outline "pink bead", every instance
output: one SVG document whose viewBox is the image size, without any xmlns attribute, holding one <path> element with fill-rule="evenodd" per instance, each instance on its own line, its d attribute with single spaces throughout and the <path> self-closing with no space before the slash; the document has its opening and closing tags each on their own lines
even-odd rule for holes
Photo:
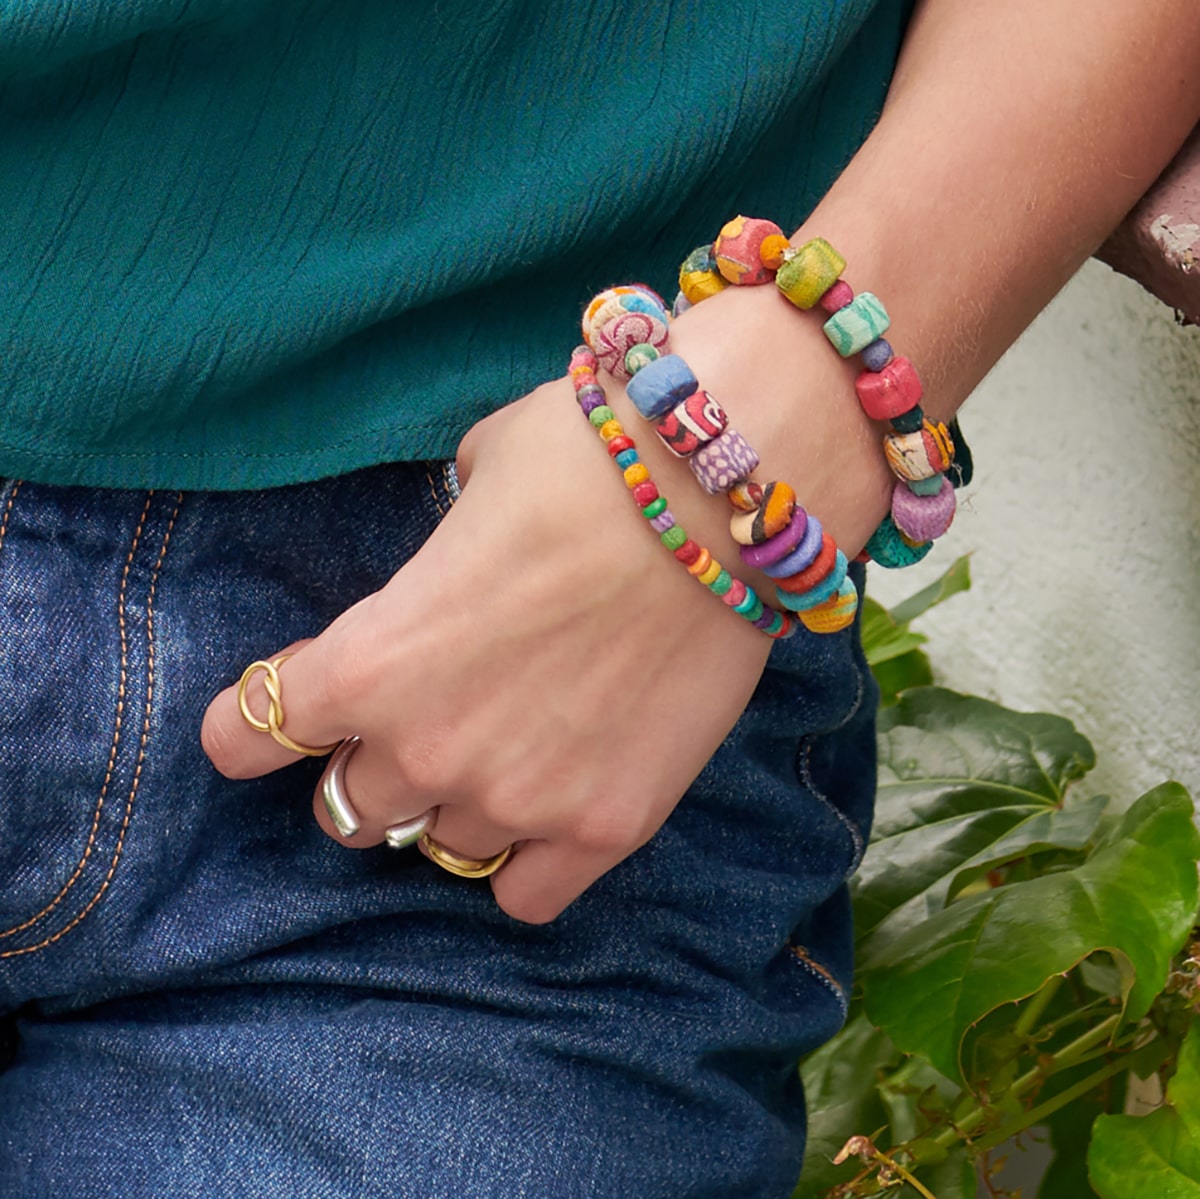
<svg viewBox="0 0 1200 1199">
<path fill-rule="evenodd" d="M 731 583 L 730 589 L 720 597 L 724 602 L 731 607 L 741 603 L 745 599 L 747 592 L 747 586 L 741 579 L 734 578 Z"/>
<path fill-rule="evenodd" d="M 687 457 L 703 445 L 721 434 L 727 426 L 728 419 L 718 402 L 707 392 L 696 390 L 655 425 L 656 431 L 665 444 L 676 456 Z"/>
<path fill-rule="evenodd" d="M 951 526 L 956 508 L 956 495 L 953 487 L 948 479 L 943 479 L 942 487 L 935 495 L 917 496 L 902 482 L 897 483 L 893 493 L 892 506 L 892 520 L 900 532 L 914 542 L 928 542 L 942 535 Z"/>
<path fill-rule="evenodd" d="M 615 378 L 626 382 L 632 377 L 626 366 L 626 355 L 635 345 L 648 344 L 665 354 L 669 335 L 666 324 L 654 316 L 640 312 L 625 312 L 604 324 L 594 335 L 593 346 L 600 365 Z"/>
<path fill-rule="evenodd" d="M 895 357 L 879 372 L 863 371 L 856 380 L 855 388 L 864 411 L 870 419 L 880 421 L 889 420 L 911 410 L 922 399 L 923 389 L 916 371 L 909 360 L 903 357 Z"/>
<path fill-rule="evenodd" d="M 768 237 L 784 237 L 782 228 L 769 220 L 739 216 L 724 225 L 712 247 L 713 257 L 722 276 L 731 283 L 739 285 L 756 285 L 768 282 L 774 274 L 763 263 L 760 249 Z"/>
<path fill-rule="evenodd" d="M 843 280 L 839 279 L 823 294 L 818 302 L 820 307 L 826 312 L 832 314 L 849 305 L 854 299 L 853 289 Z"/>
</svg>

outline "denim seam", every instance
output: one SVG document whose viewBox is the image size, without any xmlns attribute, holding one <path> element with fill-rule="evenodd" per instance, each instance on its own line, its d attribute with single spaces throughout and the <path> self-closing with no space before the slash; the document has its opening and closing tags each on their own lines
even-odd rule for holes
<svg viewBox="0 0 1200 1199">
<path fill-rule="evenodd" d="M 446 511 L 443 507 L 437 493 L 437 486 L 434 479 L 433 472 L 432 463 L 428 463 L 425 470 L 426 481 L 431 499 L 438 513 L 440 518 L 444 519 L 446 515 Z"/>
<path fill-rule="evenodd" d="M 151 573 L 146 609 L 146 628 L 147 652 L 145 712 L 133 777 L 120 830 L 107 873 L 92 898 L 66 925 L 37 944 L 0 953 L 0 960 L 39 951 L 55 943 L 74 929 L 95 909 L 110 885 L 122 856 L 142 773 L 150 730 L 155 683 L 154 606 L 158 579 L 183 499 L 183 493 L 178 493 L 173 511 L 164 534 L 159 553 Z M 130 555 L 130 562 L 155 492 L 150 491 Z M 129 568 L 128 561 L 122 581 L 122 602 Z M 120 693 L 122 697 L 125 680 L 123 661 Z M 112 772 L 105 780 L 106 788 Z"/>
<path fill-rule="evenodd" d="M 0 549 L 2 549 L 16 497 L 22 485 L 22 480 L 15 480 L 12 485 L 2 518 L 0 518 Z"/>
<path fill-rule="evenodd" d="M 836 998 L 844 1018 L 848 1011 L 848 1002 L 845 991 L 830 971 L 812 958 L 806 947 L 790 942 L 787 947 L 794 960 L 811 974 L 818 978 Z"/>
<path fill-rule="evenodd" d="M 805 738 L 798 755 L 798 768 L 802 784 L 839 820 L 851 836 L 853 847 L 852 861 L 844 876 L 849 877 L 858 868 L 865 850 L 864 840 L 861 832 L 850 818 L 844 813 L 816 786 L 811 773 L 811 755 L 816 739 L 814 734 Z M 827 735 L 842 728 L 852 720 L 860 708 L 865 692 L 865 681 L 859 664 L 855 660 L 852 664 L 856 680 L 856 693 L 853 701 L 844 717 L 833 728 L 823 731 L 822 735 Z"/>
<path fill-rule="evenodd" d="M 130 572 L 152 503 L 153 492 L 147 498 L 133 536 L 122 573 L 118 594 L 117 611 L 120 653 L 117 698 L 112 739 L 102 784 L 94 809 L 91 828 L 81 856 L 71 875 L 56 895 L 43 909 L 20 924 L 0 932 L 1 939 L 23 932 L 50 914 L 70 892 L 85 868 L 94 849 L 100 821 L 113 775 L 121 736 L 127 686 L 128 642 L 126 615 L 127 586 Z"/>
</svg>

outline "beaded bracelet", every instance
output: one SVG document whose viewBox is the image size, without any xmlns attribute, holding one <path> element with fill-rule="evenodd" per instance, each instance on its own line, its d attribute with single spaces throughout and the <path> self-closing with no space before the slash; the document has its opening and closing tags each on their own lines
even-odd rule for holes
<svg viewBox="0 0 1200 1199">
<path fill-rule="evenodd" d="M 857 591 L 847 575 L 848 562 L 818 521 L 797 502 L 794 490 L 785 483 L 775 481 L 764 486 L 750 479 L 760 460 L 741 434 L 731 427 L 718 402 L 701 387 L 681 357 L 669 352 L 668 317 L 662 300 L 645 285 L 633 284 L 604 291 L 587 306 L 582 323 L 584 336 L 598 363 L 619 379 L 627 380 L 629 398 L 674 455 L 686 458 L 695 477 L 709 494 L 725 493 L 735 511 L 729 528 L 744 562 L 776 579 L 777 602 L 813 632 L 835 632 L 851 624 L 858 607 Z"/>
<path fill-rule="evenodd" d="M 951 524 L 956 508 L 955 487 L 969 480 L 969 452 L 952 480 L 956 449 L 951 427 L 925 419 L 920 403 L 924 389 L 910 360 L 896 355 L 884 336 L 891 322 L 880 300 L 868 291 L 857 295 L 841 277 L 847 263 L 828 242 L 816 238 L 794 249 L 779 226 L 767 220 L 738 216 L 723 227 L 714 243 L 694 250 L 682 263 L 675 314 L 718 293 L 728 285 L 758 285 L 773 279 L 782 294 L 796 307 L 806 310 L 819 306 L 828 316 L 823 327 L 827 337 L 843 358 L 859 354 L 864 368 L 854 383 L 860 403 L 869 419 L 889 422 L 892 430 L 883 437 L 885 455 L 896 480 L 890 512 L 866 544 L 864 555 L 888 567 L 906 566 L 922 559 Z"/>
<path fill-rule="evenodd" d="M 635 502 L 662 542 L 697 580 L 740 616 L 774 640 L 787 639 L 795 630 L 795 623 L 789 614 L 765 605 L 752 587 L 730 573 L 709 551 L 692 540 L 678 523 L 637 452 L 636 445 L 608 405 L 606 393 L 596 378 L 598 356 L 588 345 L 575 349 L 570 362 L 569 373 L 580 408 L 598 433 L 622 474 Z"/>
</svg>

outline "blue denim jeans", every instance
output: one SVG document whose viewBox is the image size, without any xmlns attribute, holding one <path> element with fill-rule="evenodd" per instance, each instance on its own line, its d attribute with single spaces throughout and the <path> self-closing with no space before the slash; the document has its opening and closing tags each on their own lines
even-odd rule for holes
<svg viewBox="0 0 1200 1199">
<path fill-rule="evenodd" d="M 500 912 L 486 883 L 457 880 L 412 850 L 345 850 L 316 828 L 309 803 L 322 763 L 308 760 L 256 781 L 224 780 L 202 754 L 198 734 L 205 703 L 253 658 L 320 629 L 353 601 L 381 586 L 434 528 L 452 499 L 442 467 L 408 463 L 268 492 L 152 494 L 3 483 L 0 502 L 0 1193 L 8 1199 L 227 1199 L 245 1196 L 338 1199 L 684 1199 L 786 1199 L 800 1170 L 804 1114 L 795 1060 L 840 1027 L 852 969 L 845 883 L 867 836 L 874 778 L 873 691 L 854 634 L 800 635 L 777 647 L 748 710 L 660 832 L 547 927 L 524 926 Z"/>
</svg>

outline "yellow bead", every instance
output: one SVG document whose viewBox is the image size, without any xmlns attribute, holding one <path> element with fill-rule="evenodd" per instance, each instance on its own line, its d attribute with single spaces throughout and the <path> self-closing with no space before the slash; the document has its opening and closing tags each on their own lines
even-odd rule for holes
<svg viewBox="0 0 1200 1199">
<path fill-rule="evenodd" d="M 687 300 L 694 305 L 721 292 L 728 286 L 727 282 L 717 271 L 704 270 L 680 273 L 680 289 Z"/>
<path fill-rule="evenodd" d="M 710 555 L 710 562 L 706 569 L 699 573 L 697 576 L 698 581 L 705 586 L 709 586 L 715 581 L 723 569 L 720 563 Z"/>
<path fill-rule="evenodd" d="M 803 309 L 811 309 L 837 280 L 845 268 L 846 262 L 829 243 L 822 239 L 813 239 L 800 247 L 791 258 L 781 266 L 776 276 L 777 286 L 792 303 Z"/>
<path fill-rule="evenodd" d="M 623 427 L 618 420 L 612 419 L 601 425 L 599 429 L 599 434 L 604 441 L 608 442 L 619 436 L 623 435 Z"/>
<path fill-rule="evenodd" d="M 649 472 L 646 466 L 640 462 L 635 462 L 624 470 L 623 475 L 626 485 L 631 490 L 640 483 L 647 481 L 649 478 Z"/>
</svg>

